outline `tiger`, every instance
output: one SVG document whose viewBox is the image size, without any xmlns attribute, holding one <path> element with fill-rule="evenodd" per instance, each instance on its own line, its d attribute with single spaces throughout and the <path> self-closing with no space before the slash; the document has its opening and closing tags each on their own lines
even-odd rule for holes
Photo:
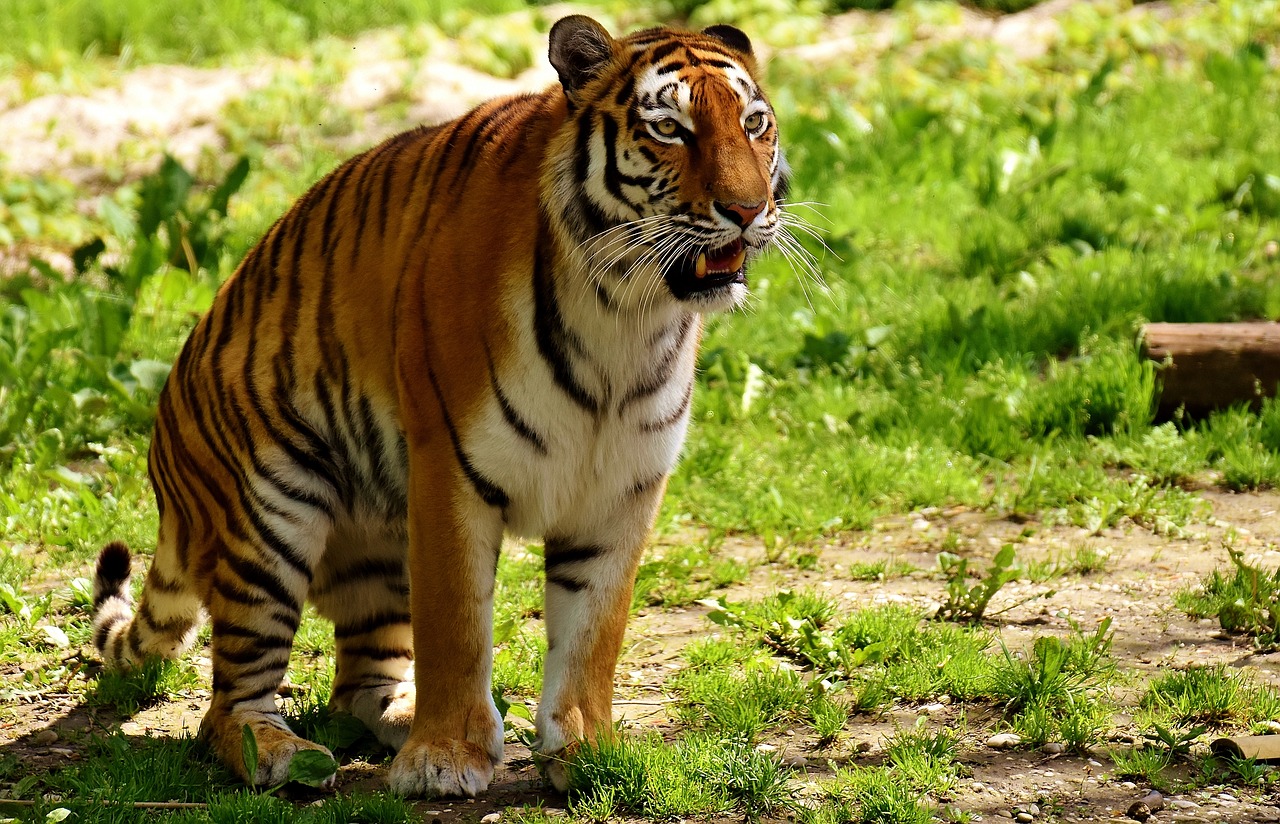
<svg viewBox="0 0 1280 824">
<path fill-rule="evenodd" d="M 251 248 L 191 331 L 158 398 L 148 469 L 158 511 L 157 543 L 136 604 L 132 598 L 130 548 L 112 541 L 98 555 L 93 588 L 93 643 L 108 667 L 182 655 L 205 619 L 211 623 L 212 692 L 198 735 L 233 772 L 252 786 L 283 784 L 297 752 L 327 749 L 292 732 L 276 704 L 305 602 L 333 623 L 336 660 L 329 707 L 358 717 L 394 755 L 386 781 L 391 791 L 410 796 L 473 796 L 486 790 L 504 753 L 504 725 L 491 692 L 495 579 L 504 536 L 542 542 L 547 646 L 531 748 L 546 780 L 561 792 L 568 786 L 567 759 L 580 747 L 613 736 L 613 682 L 641 555 L 688 427 L 704 315 L 740 308 L 748 296 L 748 268 L 779 234 L 789 172 L 748 35 L 728 24 L 692 31 L 656 27 L 615 38 L 598 21 L 574 14 L 550 28 L 547 55 L 559 81 L 542 92 L 487 101 L 451 122 L 408 130 L 344 162 L 307 191 Z M 256 766 L 242 755 L 246 727 L 257 743 Z"/>
</svg>

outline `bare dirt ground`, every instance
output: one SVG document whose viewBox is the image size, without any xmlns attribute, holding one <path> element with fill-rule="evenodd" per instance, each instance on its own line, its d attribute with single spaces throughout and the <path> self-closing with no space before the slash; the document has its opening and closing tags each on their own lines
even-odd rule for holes
<svg viewBox="0 0 1280 824">
<path fill-rule="evenodd" d="M 1094 535 L 1080 528 L 1011 521 L 962 508 L 925 511 L 878 521 L 872 528 L 816 548 L 818 566 L 806 571 L 787 565 L 761 565 L 743 582 L 717 594 L 735 602 L 784 590 L 817 590 L 857 607 L 893 601 L 936 610 L 944 585 L 933 571 L 945 537 L 953 552 L 988 560 L 1003 542 L 1016 542 L 1021 559 L 1048 559 L 1085 545 L 1111 553 L 1106 572 L 1011 584 L 993 601 L 993 610 L 1051 588 L 1055 594 L 1014 608 L 990 625 L 1010 647 L 1026 647 L 1034 635 L 1069 632 L 1068 616 L 1088 629 L 1110 616 L 1115 633 L 1114 654 L 1129 678 L 1122 690 L 1132 701 L 1146 679 L 1170 668 L 1219 663 L 1251 671 L 1257 679 L 1280 685 L 1280 653 L 1259 654 L 1244 640 L 1223 635 L 1214 621 L 1192 621 L 1172 608 L 1172 595 L 1226 561 L 1222 544 L 1226 539 L 1271 568 L 1280 564 L 1280 493 L 1234 494 L 1206 490 L 1206 519 L 1179 537 L 1159 536 L 1130 523 Z M 1127 714 L 1117 714 L 1111 742 L 1084 756 L 1031 750 L 992 750 L 985 743 L 997 720 L 993 710 L 978 705 L 900 704 L 878 715 L 854 716 L 839 742 L 821 749 L 804 728 L 784 730 L 769 742 L 786 762 L 801 769 L 800 798 L 815 791 L 817 782 L 845 764 L 878 764 L 886 737 L 925 716 L 927 724 L 967 730 L 962 761 L 969 774 L 946 805 L 994 820 L 1035 804 L 1041 821 L 1102 822 L 1122 815 L 1147 789 L 1114 777 L 1106 749 L 1131 743 L 1140 734 Z M 87 735 L 120 726 L 127 735 L 174 736 L 194 732 L 208 699 L 201 689 L 151 706 L 126 719 L 85 706 L 78 695 L 34 693 L 0 729 L 0 753 L 14 755 L 40 773 L 80 757 Z M 634 730 L 656 730 L 674 736 L 664 684 L 681 665 L 680 650 L 689 641 L 716 632 L 702 605 L 685 608 L 643 610 L 632 622 L 619 672 L 615 713 Z M 564 799 L 542 786 L 527 749 L 513 742 L 490 791 L 477 800 L 424 802 L 419 807 L 429 820 L 471 821 L 514 805 L 541 804 L 550 811 L 564 807 Z M 1154 821 L 1280 822 L 1280 799 L 1234 790 L 1169 796 L 1171 806 Z M 908 576 L 873 582 L 851 580 L 849 565 L 891 556 L 918 568 Z M 355 791 L 380 787 L 386 766 L 357 761 L 340 771 L 340 790 Z M 758 563 L 764 547 L 749 541 L 728 542 L 722 552 Z M 91 668 L 92 652 L 82 649 L 67 659 Z"/>
</svg>

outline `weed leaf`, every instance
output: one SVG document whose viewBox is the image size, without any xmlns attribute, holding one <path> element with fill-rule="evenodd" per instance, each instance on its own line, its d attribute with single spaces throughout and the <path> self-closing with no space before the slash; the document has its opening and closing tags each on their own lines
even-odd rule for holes
<svg viewBox="0 0 1280 824">
<path fill-rule="evenodd" d="M 335 773 L 338 765 L 333 758 L 319 750 L 305 749 L 297 752 L 290 761 L 289 770 L 289 780 L 311 786 L 318 786 Z"/>
<path fill-rule="evenodd" d="M 259 762 L 258 748 L 255 736 L 249 724 L 245 723 L 242 728 L 242 756 L 247 776 L 252 780 L 257 773 Z"/>
</svg>

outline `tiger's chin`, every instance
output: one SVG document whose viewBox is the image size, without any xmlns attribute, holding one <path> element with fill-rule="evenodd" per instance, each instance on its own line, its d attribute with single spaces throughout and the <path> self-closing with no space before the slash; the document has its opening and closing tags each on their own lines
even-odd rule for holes
<svg viewBox="0 0 1280 824">
<path fill-rule="evenodd" d="M 739 239 L 721 247 L 704 249 L 683 258 L 665 273 L 664 279 L 676 299 L 701 311 L 725 311 L 734 308 L 744 300 L 748 291 L 746 274 L 749 248 Z"/>
</svg>

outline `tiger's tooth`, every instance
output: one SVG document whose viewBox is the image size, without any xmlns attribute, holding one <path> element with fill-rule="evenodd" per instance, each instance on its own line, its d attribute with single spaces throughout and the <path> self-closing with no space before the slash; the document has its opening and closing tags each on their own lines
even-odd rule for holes
<svg viewBox="0 0 1280 824">
<path fill-rule="evenodd" d="M 735 256 L 728 269 L 730 271 L 736 271 L 741 268 L 745 260 L 745 255 L 746 253 L 745 249 L 741 249 Z"/>
<path fill-rule="evenodd" d="M 699 253 L 695 265 L 695 274 L 697 278 L 704 278 L 707 274 L 707 259 L 705 253 Z"/>
</svg>

